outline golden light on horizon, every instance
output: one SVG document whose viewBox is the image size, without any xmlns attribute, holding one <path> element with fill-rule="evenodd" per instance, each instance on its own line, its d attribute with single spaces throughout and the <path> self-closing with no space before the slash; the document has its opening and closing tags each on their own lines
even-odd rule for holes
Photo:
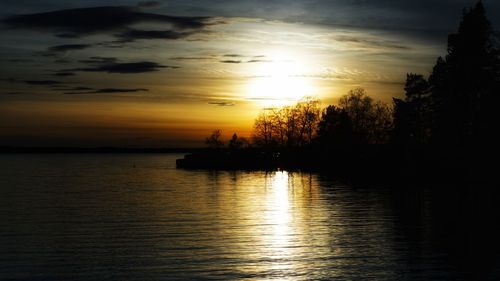
<svg viewBox="0 0 500 281">
<path fill-rule="evenodd" d="M 255 69 L 255 73 L 249 81 L 247 87 L 247 98 L 254 101 L 261 106 L 266 107 L 273 107 L 289 105 L 295 103 L 304 97 L 314 95 L 316 90 L 311 80 L 304 73 L 307 66 L 300 61 L 301 57 L 295 54 L 293 55 L 289 53 L 281 51 L 277 51 L 269 55 L 270 60 L 261 64 Z"/>
<path fill-rule="evenodd" d="M 391 103 L 393 97 L 403 97 L 403 81 L 407 72 L 425 73 L 442 52 L 441 44 L 430 45 L 415 38 L 404 38 L 396 34 L 363 29 L 314 24 L 303 21 L 289 21 L 278 15 L 261 18 L 252 13 L 242 17 L 216 17 L 199 22 L 199 29 L 176 31 L 180 38 L 161 38 L 170 36 L 170 32 L 163 32 L 165 23 L 139 22 L 132 27 L 124 23 L 118 28 L 128 31 L 143 28 L 142 32 L 128 32 L 140 38 L 123 39 L 114 29 L 102 28 L 59 41 L 60 30 L 46 24 L 53 21 L 50 15 L 33 7 L 34 16 L 44 18 L 38 25 L 20 26 L 26 33 L 17 28 L 7 28 L 1 35 L 5 37 L 3 73 L 0 77 L 2 102 L 0 106 L 0 134 L 3 144 L 32 146 L 49 145 L 87 146 L 91 144 L 102 146 L 186 147 L 204 147 L 203 139 L 214 129 L 222 129 L 227 140 L 235 132 L 240 136 L 250 137 L 255 119 L 262 110 L 294 105 L 304 97 L 312 97 L 321 101 L 321 105 L 336 104 L 339 98 L 353 88 L 362 87 L 375 99 Z M 155 19 L 158 14 L 168 14 L 171 9 L 136 7 Z M 79 11 L 93 16 L 96 10 L 108 14 L 109 8 L 83 6 Z M 38 36 L 30 36 L 31 31 L 45 30 Z M 13 15 L 30 8 L 11 9 Z M 72 10 L 58 9 L 55 4 L 55 11 L 66 14 Z M 194 21 L 199 21 L 197 12 L 193 11 Z M 73 29 L 66 21 L 60 25 Z M 32 56 L 38 52 L 49 55 Z M 89 41 L 81 44 L 84 37 Z M 278 9 L 281 14 L 285 9 Z"/>
</svg>

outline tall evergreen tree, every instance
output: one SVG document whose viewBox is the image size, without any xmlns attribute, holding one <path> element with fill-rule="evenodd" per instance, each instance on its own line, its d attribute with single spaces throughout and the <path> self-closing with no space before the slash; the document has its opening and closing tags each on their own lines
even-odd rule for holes
<svg viewBox="0 0 500 281">
<path fill-rule="evenodd" d="M 433 118 L 433 142 L 448 144 L 468 144 L 488 140 L 495 133 L 493 128 L 498 126 L 493 120 L 495 109 L 498 105 L 499 75 L 498 50 L 493 42 L 494 34 L 490 23 L 486 17 L 485 8 L 480 0 L 473 9 L 465 10 L 457 33 L 449 35 L 448 42 L 448 53 L 445 59 L 439 58 L 429 79 L 432 96 Z"/>
<path fill-rule="evenodd" d="M 423 144 L 428 142 L 430 130 L 429 119 L 430 115 L 429 104 L 429 83 L 422 75 L 409 73 L 407 76 L 405 87 L 405 100 L 394 98 L 394 135 L 396 143 L 413 144 Z"/>
</svg>

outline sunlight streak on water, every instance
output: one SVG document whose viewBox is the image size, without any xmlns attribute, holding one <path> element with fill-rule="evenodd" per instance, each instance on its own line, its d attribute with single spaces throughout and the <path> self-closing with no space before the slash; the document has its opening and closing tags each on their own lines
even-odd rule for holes
<svg viewBox="0 0 500 281">
<path fill-rule="evenodd" d="M 423 280 L 446 280 L 450 274 L 443 261 L 443 254 L 432 251 L 427 240 L 419 241 L 418 252 L 410 251 L 413 247 L 396 227 L 398 223 L 383 192 L 356 190 L 318 175 L 298 172 L 188 171 L 176 169 L 174 164 L 179 155 L 20 155 L 0 157 L 0 178 L 2 182 L 0 201 L 0 279 L 39 280 L 324 280 L 410 280 L 415 273 L 426 271 Z"/>
<path fill-rule="evenodd" d="M 263 236 L 263 243 L 270 246 L 265 248 L 263 255 L 274 261 L 270 270 L 286 272 L 294 270 L 293 263 L 287 262 L 294 254 L 293 242 L 290 237 L 294 234 L 291 224 L 291 212 L 289 198 L 289 181 L 288 172 L 284 171 L 273 173 L 271 180 L 271 184 L 265 187 L 271 189 L 266 198 L 266 211 L 263 217 L 263 224 L 270 226 L 269 235 Z"/>
</svg>

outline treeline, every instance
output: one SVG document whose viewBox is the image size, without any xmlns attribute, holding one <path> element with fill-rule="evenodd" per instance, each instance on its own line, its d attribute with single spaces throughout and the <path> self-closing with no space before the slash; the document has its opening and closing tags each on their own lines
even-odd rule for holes
<svg viewBox="0 0 500 281">
<path fill-rule="evenodd" d="M 270 149 L 275 148 L 295 148 L 333 144 L 378 144 L 387 143 L 391 140 L 393 132 L 393 109 L 389 104 L 374 100 L 361 88 L 357 88 L 340 98 L 338 106 L 331 105 L 322 110 L 320 106 L 320 101 L 309 97 L 302 100 L 293 106 L 287 106 L 279 108 L 264 109 L 255 120 L 254 129 L 250 140 L 238 137 L 236 132 L 227 143 L 221 140 L 221 130 L 216 130 L 204 141 L 210 148 L 236 148 L 253 147 Z"/>
<path fill-rule="evenodd" d="M 498 141 L 498 126 L 497 115 L 500 93 L 500 59 L 499 38 L 492 28 L 487 18 L 483 4 L 479 2 L 475 7 L 469 10 L 465 10 L 457 32 L 448 36 L 448 51 L 446 57 L 439 57 L 429 77 L 418 74 L 408 74 L 405 87 L 405 99 L 394 99 L 394 125 L 395 143 L 455 145 L 493 144 Z"/>
<path fill-rule="evenodd" d="M 404 99 L 394 98 L 391 105 L 378 101 L 374 101 L 363 88 L 354 89 L 340 99 L 338 105 L 331 105 L 322 110 L 319 101 L 311 98 L 304 99 L 293 106 L 264 110 L 256 119 L 251 140 L 239 139 L 235 133 L 229 143 L 229 147 L 236 148 L 252 146 L 262 148 L 290 148 L 374 144 L 423 145 L 431 144 L 457 146 L 480 144 L 494 144 L 499 140 L 497 115 L 500 93 L 500 50 L 497 44 L 500 40 L 486 17 L 484 6 L 480 2 L 471 9 L 465 10 L 457 33 L 449 35 L 447 53 L 446 57 L 439 57 L 429 77 L 411 73 L 407 75 Z M 224 143 L 220 139 L 220 131 L 215 131 L 207 140 L 208 146 L 216 148 L 224 147 Z"/>
</svg>

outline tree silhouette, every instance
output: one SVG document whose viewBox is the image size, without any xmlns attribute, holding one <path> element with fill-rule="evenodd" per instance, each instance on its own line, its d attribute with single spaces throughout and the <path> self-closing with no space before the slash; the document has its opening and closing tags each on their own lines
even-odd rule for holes
<svg viewBox="0 0 500 281">
<path fill-rule="evenodd" d="M 422 75 L 409 73 L 407 76 L 405 87 L 405 100 L 394 98 L 394 134 L 395 142 L 399 143 L 414 144 L 424 144 L 429 142 L 430 134 L 430 102 L 429 98 L 430 94 L 429 83 Z"/>
<path fill-rule="evenodd" d="M 357 88 L 348 92 L 348 94 L 340 98 L 339 103 L 339 107 L 345 111 L 349 117 L 351 121 L 353 133 L 353 142 L 363 144 L 372 143 L 384 143 L 389 141 L 392 128 L 392 109 L 386 104 L 380 101 L 375 102 L 372 98 L 367 95 L 366 91 L 362 88 Z"/>
<path fill-rule="evenodd" d="M 496 133 L 492 129 L 497 127 L 495 110 L 498 105 L 498 94 L 500 82 L 500 68 L 498 48 L 493 43 L 493 31 L 487 18 L 482 2 L 478 2 L 473 9 L 465 10 L 457 33 L 449 35 L 448 42 L 448 55 L 444 58 L 439 58 L 429 79 L 433 111 L 432 137 L 434 142 L 446 144 L 467 144 L 491 140 Z"/>
<path fill-rule="evenodd" d="M 254 145 L 258 147 L 266 147 L 264 148 L 274 147 L 276 144 L 275 135 L 273 131 L 274 129 L 273 115 L 265 110 L 259 114 L 255 121 L 253 133 L 252 137 Z"/>
<path fill-rule="evenodd" d="M 297 114 L 298 132 L 296 143 L 300 146 L 311 144 L 315 133 L 316 132 L 320 114 L 319 100 L 311 98 L 306 98 L 297 104 L 295 108 Z"/>
<path fill-rule="evenodd" d="M 293 106 L 289 106 L 281 108 L 267 109 L 260 113 L 255 122 L 253 135 L 253 139 L 256 146 L 261 147 L 274 148 L 278 147 L 282 148 L 286 147 L 290 148 L 307 146 L 311 144 L 315 136 L 317 129 L 317 125 L 319 121 L 320 112 L 319 101 L 311 98 L 305 98 Z"/>
<path fill-rule="evenodd" d="M 323 110 L 321 118 L 318 125 L 318 136 L 317 140 L 321 147 L 336 146 L 340 145 L 342 146 L 349 145 L 353 143 L 353 130 L 351 121 L 346 111 L 337 107 L 332 104 Z"/>
<path fill-rule="evenodd" d="M 406 95 L 405 99 L 394 99 L 394 133 L 395 141 L 399 143 L 415 144 L 432 143 L 446 145 L 469 145 L 475 143 L 495 142 L 497 133 L 493 128 L 497 127 L 496 116 L 496 109 L 499 103 L 500 83 L 500 53 L 498 47 L 494 43 L 494 32 L 487 18 L 483 4 L 480 0 L 472 9 L 464 10 L 463 16 L 457 32 L 449 35 L 447 53 L 445 57 L 439 57 L 428 80 L 421 75 L 413 74 L 408 74 L 405 89 Z"/>
<path fill-rule="evenodd" d="M 241 149 L 243 146 L 244 145 L 244 141 L 238 137 L 236 133 L 234 133 L 228 144 L 228 148 L 233 149 Z"/>
<path fill-rule="evenodd" d="M 221 130 L 215 130 L 211 133 L 212 134 L 205 139 L 205 144 L 207 144 L 209 148 L 216 149 L 218 149 L 224 147 L 224 143 L 221 139 Z"/>
</svg>

